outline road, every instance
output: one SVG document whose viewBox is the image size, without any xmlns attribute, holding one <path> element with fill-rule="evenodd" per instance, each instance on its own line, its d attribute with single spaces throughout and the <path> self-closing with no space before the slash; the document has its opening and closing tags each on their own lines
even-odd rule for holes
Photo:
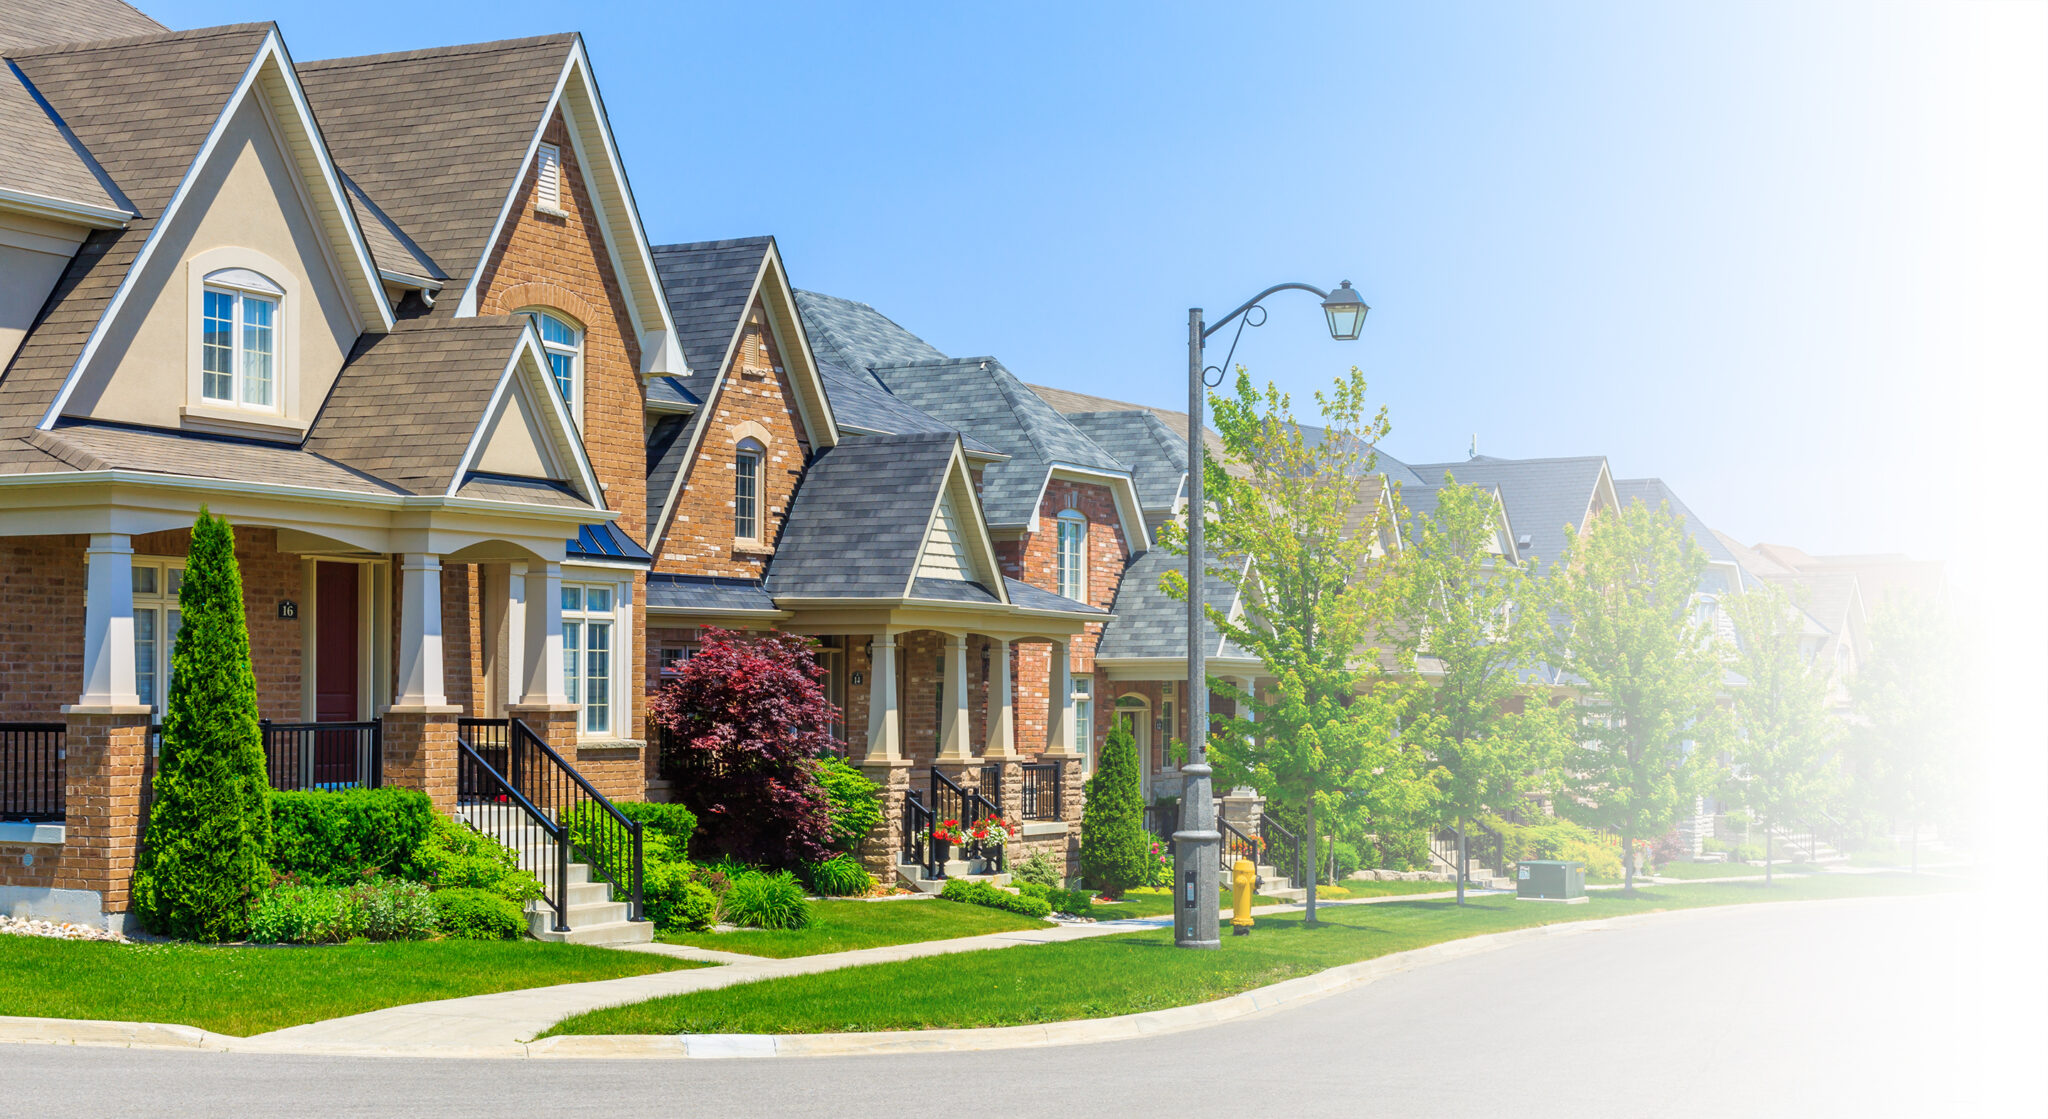
<svg viewBox="0 0 2048 1119">
<path fill-rule="evenodd" d="M 904 1119 L 919 1116 L 1411 1116 L 1444 1119 L 1466 1116 L 1966 1116 L 2048 1113 L 2041 1104 L 2021 1108 L 1984 1080 L 1995 1054 L 2008 1052 L 1969 995 L 1985 973 L 1963 930 L 1990 914 L 1988 899 L 1955 896 L 1748 907 L 1680 913 L 1616 928 L 1559 935 L 1405 972 L 1326 1000 L 1224 1025 L 1145 1041 L 1060 1048 L 897 1057 L 641 1062 L 361 1059 L 28 1046 L 0 1047 L 0 1114 L 30 1116 L 698 1116 Z"/>
</svg>

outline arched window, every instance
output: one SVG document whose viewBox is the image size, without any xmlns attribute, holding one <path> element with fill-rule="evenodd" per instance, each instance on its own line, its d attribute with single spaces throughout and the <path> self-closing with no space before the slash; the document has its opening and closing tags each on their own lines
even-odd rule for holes
<svg viewBox="0 0 2048 1119">
<path fill-rule="evenodd" d="M 1076 601 L 1087 602 L 1087 549 L 1088 523 L 1084 515 L 1073 509 L 1067 509 L 1058 514 L 1056 547 L 1058 594 Z"/>
<path fill-rule="evenodd" d="M 762 464 L 764 449 L 761 443 L 749 437 L 738 444 L 735 457 L 734 535 L 741 540 L 756 541 L 760 539 L 761 524 L 760 509 Z"/>
<path fill-rule="evenodd" d="M 546 309 L 531 308 L 521 311 L 534 321 L 546 352 L 552 377 L 563 400 L 569 404 L 572 414 L 579 426 L 582 420 L 582 400 L 583 332 L 569 320 L 555 312 Z"/>
<path fill-rule="evenodd" d="M 264 275 L 246 268 L 227 268 L 210 273 L 204 278 L 201 331 L 201 398 L 204 403 L 271 411 L 277 410 L 277 370 L 279 310 L 285 291 Z"/>
</svg>

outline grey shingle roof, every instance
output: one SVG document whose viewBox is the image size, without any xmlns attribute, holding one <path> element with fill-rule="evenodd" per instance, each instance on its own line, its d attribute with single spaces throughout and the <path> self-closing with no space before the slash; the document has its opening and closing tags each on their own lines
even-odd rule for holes
<svg viewBox="0 0 2048 1119">
<path fill-rule="evenodd" d="M 698 416 L 665 416 L 656 421 L 648 436 L 646 451 L 646 492 L 648 543 L 651 548 L 666 528 L 662 515 L 675 487 L 689 448 L 691 427 Z"/>
<path fill-rule="evenodd" d="M 683 387 L 700 400 L 708 397 L 746 312 L 753 285 L 774 239 L 763 236 L 726 240 L 657 246 L 651 252 L 691 375 Z"/>
<path fill-rule="evenodd" d="M 1110 612 L 1115 615 L 1105 628 L 1095 654 L 1098 659 L 1185 658 L 1187 651 L 1187 605 L 1168 596 L 1160 582 L 1168 570 L 1185 570 L 1186 557 L 1174 555 L 1163 548 L 1155 548 L 1137 557 L 1125 570 Z M 1237 588 L 1212 570 L 1205 579 L 1204 596 L 1207 604 L 1228 614 L 1238 598 Z M 1208 656 L 1248 657 L 1234 645 L 1222 641 L 1212 625 L 1205 624 Z"/>
<path fill-rule="evenodd" d="M 588 503 L 567 487 L 559 483 L 541 479 L 519 478 L 473 472 L 468 473 L 456 493 L 456 497 L 546 505 L 560 508 L 589 507 Z"/>
<path fill-rule="evenodd" d="M 912 580 L 908 597 L 913 599 L 990 604 L 997 604 L 999 600 L 993 592 L 978 583 L 960 580 L 925 577 L 917 577 Z"/>
<path fill-rule="evenodd" d="M 357 344 L 308 434 L 306 448 L 417 493 L 446 492 L 526 324 L 519 316 L 490 316 L 447 321 L 413 320 L 386 334 L 366 334 Z"/>
<path fill-rule="evenodd" d="M 51 200 L 114 209 L 126 208 L 108 192 L 96 173 L 88 155 L 74 148 L 58 125 L 12 72 L 0 67 L 0 188 Z"/>
<path fill-rule="evenodd" d="M 771 598 L 758 582 L 725 578 L 696 577 L 653 572 L 648 577 L 645 598 L 647 607 L 652 610 L 777 613 L 777 608 Z"/>
<path fill-rule="evenodd" d="M 1005 576 L 1005 589 L 1012 605 L 1021 609 L 1107 616 L 1109 612 L 1088 604 L 1066 598 L 1055 593 Z"/>
<path fill-rule="evenodd" d="M 1581 529 L 1592 504 L 1605 459 L 1599 456 L 1513 460 L 1482 456 L 1462 462 L 1415 465 L 1414 471 L 1433 482 L 1449 471 L 1461 484 L 1496 487 L 1502 498 L 1517 536 L 1529 536 L 1530 544 L 1517 547 L 1524 560 L 1535 555 L 1544 571 L 1561 556 L 1566 537 L 1564 526 L 1569 524 Z"/>
<path fill-rule="evenodd" d="M 1652 510 L 1667 502 L 1671 511 L 1684 520 L 1689 534 L 1714 562 L 1732 564 L 1740 562 L 1710 527 L 1687 507 L 1662 479 L 1615 480 L 1613 484 L 1618 502 L 1625 506 L 1632 500 L 1640 500 Z"/>
<path fill-rule="evenodd" d="M 1137 411 L 1148 412 L 1158 418 L 1184 447 L 1187 437 L 1188 421 L 1186 412 L 1124 401 L 1034 384 L 1031 389 L 1056 410 L 1067 415 L 1114 411 Z M 1214 431 L 1205 429 L 1204 437 L 1205 455 L 1222 455 L 1221 441 Z"/>
<path fill-rule="evenodd" d="M 217 119 L 271 25 L 251 24 L 192 32 L 178 32 L 73 48 L 14 52 L 11 59 L 140 214 L 127 228 L 89 233 L 60 278 L 42 315 L 0 377 L 0 440 L 26 438 L 51 403 L 89 335 Z"/>
<path fill-rule="evenodd" d="M 649 410 L 678 411 L 689 410 L 701 406 L 702 400 L 684 386 L 680 379 L 670 376 L 661 376 L 648 381 L 646 385 L 646 404 Z"/>
<path fill-rule="evenodd" d="M 562 35 L 299 63 L 297 71 L 335 161 L 457 286 L 467 283 L 509 193 L 521 174 L 525 153 L 559 77 L 576 36 Z M 456 300 L 437 302 L 436 317 L 453 317 Z"/>
<path fill-rule="evenodd" d="M 164 26 L 121 0 L 0 0 L 0 54 L 12 54 L 15 50 L 154 34 L 166 31 Z"/>
<path fill-rule="evenodd" d="M 893 365 L 947 356 L 865 303 L 798 289 L 794 294 L 816 357 L 823 364 L 834 365 L 858 375 L 877 365 Z"/>
<path fill-rule="evenodd" d="M 955 433 L 954 428 L 895 397 L 865 373 L 853 373 L 836 366 L 826 365 L 819 368 L 836 419 L 843 429 L 864 434 Z M 977 439 L 963 435 L 963 447 L 969 454 L 1002 455 L 999 451 Z"/>
<path fill-rule="evenodd" d="M 1066 414 L 1066 419 L 1110 455 L 1131 469 L 1142 507 L 1148 511 L 1170 510 L 1175 506 L 1185 483 L 1188 457 L 1184 433 L 1177 436 L 1152 410 L 1124 410 Z"/>
<path fill-rule="evenodd" d="M 909 585 L 932 511 L 946 477 L 957 436 L 936 433 L 861 437 L 822 451 L 812 461 L 793 497 L 763 585 L 774 598 L 902 598 Z"/>
</svg>

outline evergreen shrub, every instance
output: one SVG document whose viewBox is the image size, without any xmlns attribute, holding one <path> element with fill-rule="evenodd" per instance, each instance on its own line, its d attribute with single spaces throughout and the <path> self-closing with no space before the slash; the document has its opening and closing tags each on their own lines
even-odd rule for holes
<svg viewBox="0 0 2048 1119">
<path fill-rule="evenodd" d="M 527 930 L 528 924 L 519 905 L 489 890 L 457 887 L 435 891 L 428 897 L 436 916 L 437 929 L 443 937 L 455 939 L 492 940 L 515 939 Z"/>
<path fill-rule="evenodd" d="M 426 873 L 421 857 L 438 818 L 426 793 L 404 787 L 331 791 L 273 792 L 270 799 L 273 834 L 270 858 L 273 869 L 308 885 L 346 885 L 377 874 L 417 880 Z"/>
<path fill-rule="evenodd" d="M 1017 894 L 985 883 L 959 879 L 949 879 L 942 888 L 939 897 L 943 900 L 994 908 L 1031 917 L 1043 918 L 1050 915 L 1053 906 L 1043 898 Z"/>
<path fill-rule="evenodd" d="M 858 769 L 836 756 L 828 756 L 819 760 L 817 771 L 818 782 L 827 797 L 831 847 L 842 852 L 853 853 L 882 821 L 882 801 L 876 785 Z"/>
<path fill-rule="evenodd" d="M 1012 880 L 1017 883 L 1031 883 L 1045 887 L 1057 888 L 1063 885 L 1063 879 L 1056 864 L 1045 851 L 1039 850 L 1011 867 Z"/>
<path fill-rule="evenodd" d="M 1126 889 L 1147 884 L 1152 870 L 1151 837 L 1145 833 L 1137 753 L 1134 737 L 1126 727 L 1113 728 L 1103 747 L 1094 774 L 1088 779 L 1080 839 L 1081 872 L 1088 882 L 1112 900 L 1121 896 Z"/>
</svg>

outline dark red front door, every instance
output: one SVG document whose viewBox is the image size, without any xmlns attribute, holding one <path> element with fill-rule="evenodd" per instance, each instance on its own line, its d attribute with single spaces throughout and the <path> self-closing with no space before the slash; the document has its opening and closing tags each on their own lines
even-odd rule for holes
<svg viewBox="0 0 2048 1119">
<path fill-rule="evenodd" d="M 358 567 L 352 564 L 321 563 L 316 566 L 316 719 L 321 722 L 353 722 L 360 718 L 359 696 Z"/>
</svg>

